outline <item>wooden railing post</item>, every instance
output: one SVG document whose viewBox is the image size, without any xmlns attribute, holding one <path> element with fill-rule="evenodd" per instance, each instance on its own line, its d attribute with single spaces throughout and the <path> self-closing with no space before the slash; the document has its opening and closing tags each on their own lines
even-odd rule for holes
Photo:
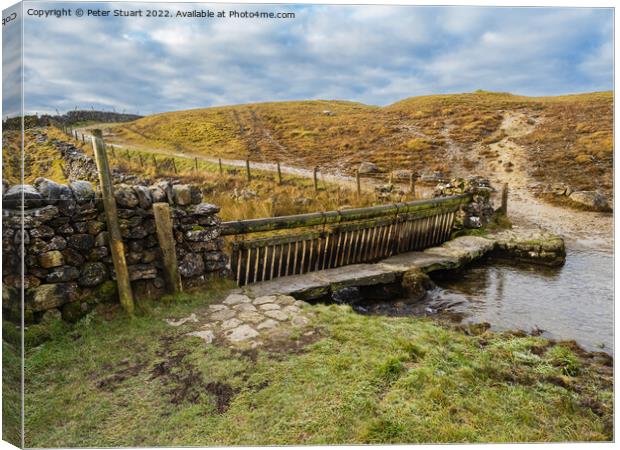
<svg viewBox="0 0 620 450">
<path fill-rule="evenodd" d="M 182 284 L 178 269 L 176 254 L 175 243 L 173 235 L 173 226 L 171 217 L 169 204 L 164 202 L 153 203 L 153 210 L 159 244 L 163 257 L 163 263 L 164 275 L 168 292 L 174 294 L 182 291 Z"/>
<path fill-rule="evenodd" d="M 119 226 L 117 210 L 112 179 L 104 142 L 103 142 L 101 130 L 93 130 L 92 142 L 99 178 L 107 224 L 110 249 L 117 280 L 117 284 L 121 305 L 129 315 L 133 315 L 134 311 L 134 306 L 133 297 L 127 265 L 125 258 L 124 246 Z"/>
<path fill-rule="evenodd" d="M 251 182 L 251 176 L 250 163 L 249 159 L 246 159 L 246 167 L 247 181 L 250 182 Z"/>
<path fill-rule="evenodd" d="M 502 214 L 506 216 L 507 215 L 508 195 L 508 184 L 504 183 L 502 188 L 501 201 L 501 205 L 500 210 Z"/>
</svg>

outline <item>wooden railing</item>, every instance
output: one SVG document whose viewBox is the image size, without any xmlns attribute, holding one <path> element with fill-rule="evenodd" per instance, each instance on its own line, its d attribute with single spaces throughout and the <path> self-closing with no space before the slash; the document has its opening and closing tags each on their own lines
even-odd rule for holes
<svg viewBox="0 0 620 450">
<path fill-rule="evenodd" d="M 222 224 L 222 234 L 236 237 L 232 243 L 231 260 L 231 269 L 239 286 L 280 277 L 311 272 L 352 264 L 378 261 L 394 254 L 415 250 L 419 250 L 445 242 L 449 238 L 456 213 L 461 205 L 471 202 L 470 194 L 442 198 L 337 211 L 319 212 L 299 215 L 226 222 Z M 278 234 L 250 239 L 239 240 L 240 236 L 252 233 L 260 233 L 299 228 L 313 228 L 292 234 Z"/>
</svg>

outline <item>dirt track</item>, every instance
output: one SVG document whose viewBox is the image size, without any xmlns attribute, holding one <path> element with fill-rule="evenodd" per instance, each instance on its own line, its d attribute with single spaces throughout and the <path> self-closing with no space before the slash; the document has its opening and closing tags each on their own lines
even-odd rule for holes
<svg viewBox="0 0 620 450">
<path fill-rule="evenodd" d="M 476 170 L 479 174 L 489 178 L 495 186 L 500 187 L 504 182 L 509 184 L 509 216 L 516 227 L 532 228 L 539 227 L 563 236 L 572 247 L 609 251 L 613 250 L 613 217 L 609 214 L 574 210 L 551 205 L 536 198 L 528 188 L 534 181 L 527 173 L 526 168 L 529 164 L 527 150 L 513 140 L 527 134 L 536 127 L 536 123 L 529 119 L 524 113 L 506 113 L 502 125 L 505 137 L 499 141 L 489 145 L 490 149 L 500 155 L 492 161 L 481 160 Z M 179 152 L 158 148 L 141 148 L 128 144 L 111 144 L 112 146 L 145 151 L 171 156 L 197 158 L 202 161 L 217 163 L 219 159 L 187 152 Z M 337 173 L 320 172 L 320 177 L 324 182 L 337 183 L 355 190 L 355 178 Z M 307 178 L 313 178 L 313 170 L 280 164 L 282 173 Z M 275 164 L 264 162 L 252 162 L 251 166 L 257 170 L 275 172 L 277 169 Z M 245 160 L 222 159 L 223 164 L 234 167 L 245 167 Z M 365 179 L 361 186 L 365 190 L 373 190 L 378 181 Z M 451 163 L 460 165 L 457 149 L 452 149 Z M 91 126 L 77 131 L 90 137 L 90 130 L 98 126 Z M 508 170 L 502 165 L 510 161 L 512 165 Z M 464 168 L 460 168 L 460 172 L 467 173 Z"/>
</svg>

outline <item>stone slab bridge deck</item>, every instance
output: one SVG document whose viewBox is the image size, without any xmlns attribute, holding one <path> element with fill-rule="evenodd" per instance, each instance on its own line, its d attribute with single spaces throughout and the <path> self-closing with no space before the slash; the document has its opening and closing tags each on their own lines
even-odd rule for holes
<svg viewBox="0 0 620 450">
<path fill-rule="evenodd" d="M 426 274 L 439 270 L 452 270 L 460 268 L 492 252 L 511 260 L 549 265 L 563 265 L 565 258 L 565 249 L 563 240 L 557 236 L 537 230 L 508 230 L 484 237 L 476 236 L 463 236 L 449 241 L 440 246 L 429 248 L 423 251 L 413 251 L 393 256 L 375 263 L 354 264 L 337 268 L 279 278 L 246 286 L 238 290 L 254 297 L 279 294 L 289 295 L 301 300 L 315 300 L 326 297 L 344 288 L 387 285 L 401 282 L 406 273 L 419 272 Z"/>
</svg>

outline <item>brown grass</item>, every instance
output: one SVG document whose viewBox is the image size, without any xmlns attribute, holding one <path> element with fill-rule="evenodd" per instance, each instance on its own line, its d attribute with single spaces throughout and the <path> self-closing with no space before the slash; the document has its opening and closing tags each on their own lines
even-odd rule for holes
<svg viewBox="0 0 620 450">
<path fill-rule="evenodd" d="M 384 172 L 394 169 L 412 169 L 422 172 L 441 170 L 450 174 L 453 168 L 446 161 L 448 150 L 460 152 L 462 157 L 475 160 L 480 156 L 475 151 L 478 143 L 491 144 L 505 137 L 500 127 L 505 111 L 515 111 L 525 113 L 538 124 L 533 133 L 518 140 L 532 153 L 531 173 L 535 179 L 547 182 L 563 181 L 574 184 L 577 189 L 599 189 L 611 193 L 613 147 L 612 136 L 612 92 L 552 97 L 525 97 L 508 94 L 479 91 L 470 94 L 413 97 L 383 108 L 342 101 L 315 101 L 254 104 L 166 113 L 144 118 L 128 124 L 118 124 L 107 127 L 112 139 L 140 146 L 237 159 L 249 158 L 258 161 L 280 161 L 298 166 L 309 167 L 316 165 L 324 169 L 339 170 L 352 175 L 359 162 L 366 161 L 376 162 Z"/>
</svg>

